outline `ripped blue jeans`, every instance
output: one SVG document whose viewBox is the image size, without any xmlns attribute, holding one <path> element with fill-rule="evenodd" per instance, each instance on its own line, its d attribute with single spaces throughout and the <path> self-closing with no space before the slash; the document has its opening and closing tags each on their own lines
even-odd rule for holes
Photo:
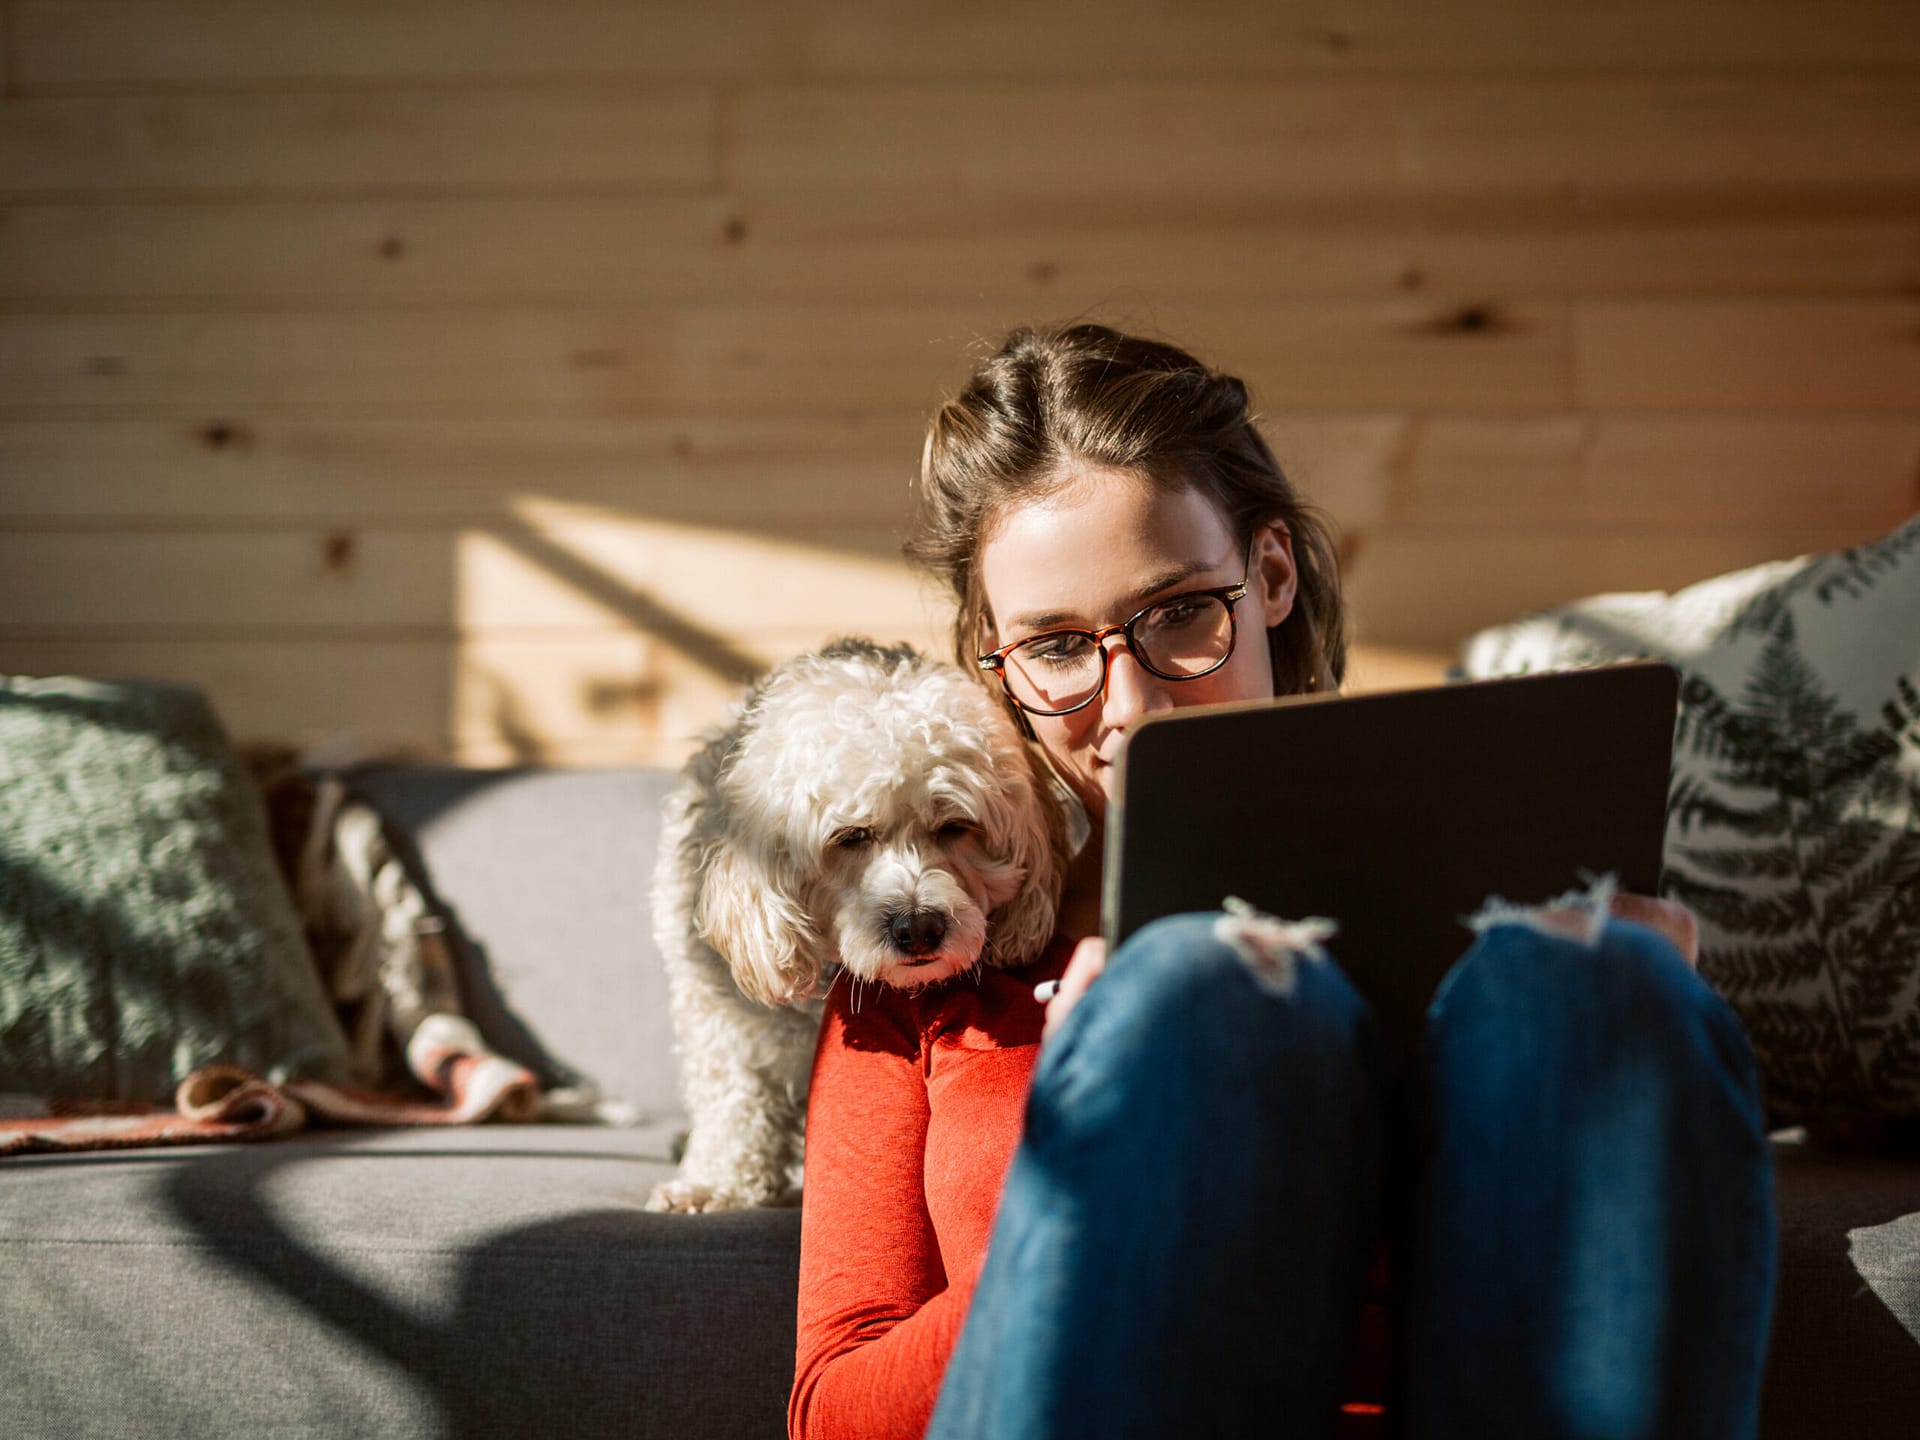
<svg viewBox="0 0 1920 1440">
<path fill-rule="evenodd" d="M 1388 1434 L 1451 1439 L 1753 1436 L 1772 1303 L 1775 1239 L 1771 1168 L 1753 1056 L 1739 1021 L 1661 934 L 1596 912 L 1588 934 L 1558 932 L 1520 909 L 1489 907 L 1477 938 L 1439 985 L 1406 1083 L 1386 1094 L 1373 1013 L 1317 942 L 1325 933 L 1247 917 L 1189 914 L 1154 923 L 1129 941 L 1042 1051 L 983 1272 L 928 1434 L 934 1438 L 1324 1436 L 1335 1432 L 1367 1269 L 1384 1237 L 1392 1263 Z"/>
</svg>

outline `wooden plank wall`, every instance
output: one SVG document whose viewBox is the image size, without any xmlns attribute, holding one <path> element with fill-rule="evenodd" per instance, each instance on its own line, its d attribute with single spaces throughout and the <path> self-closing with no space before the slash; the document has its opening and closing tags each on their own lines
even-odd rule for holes
<svg viewBox="0 0 1920 1440">
<path fill-rule="evenodd" d="M 710 0 L 702 6 L 553 0 L 0 0 L 0 672 L 160 673 L 205 685 L 242 736 L 408 749 L 478 761 L 672 759 L 755 667 L 840 629 L 932 638 L 939 617 L 895 558 L 925 414 L 1009 325 L 1087 315 L 1168 335 L 1247 378 L 1281 456 L 1342 525 L 1367 684 L 1423 673 L 1472 627 L 1592 590 L 1675 586 L 1737 565 L 1866 539 L 1920 507 L 1920 7 L 1907 0 L 1228 0 L 944 5 L 868 0 Z"/>
</svg>

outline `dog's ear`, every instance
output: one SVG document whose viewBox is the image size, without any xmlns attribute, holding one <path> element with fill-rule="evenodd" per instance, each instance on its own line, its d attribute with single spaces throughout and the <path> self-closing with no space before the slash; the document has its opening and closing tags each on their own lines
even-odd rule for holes
<svg viewBox="0 0 1920 1440">
<path fill-rule="evenodd" d="M 760 862 L 724 838 L 709 851 L 693 913 L 694 932 L 726 960 L 738 989 L 749 998 L 768 1005 L 788 1004 L 815 994 L 823 973 L 822 944 L 798 897 L 793 880 L 777 862 Z"/>
<path fill-rule="evenodd" d="M 996 849 L 1001 849 L 1024 874 L 1018 891 L 990 917 L 989 938 L 990 962 L 1000 967 L 1017 967 L 1038 958 L 1052 938 L 1068 855 L 1066 820 L 1032 753 L 1028 752 L 1025 766 L 1015 766 L 1008 787 L 1019 791 L 1004 808 L 1009 818 L 1010 834 L 993 837 Z"/>
</svg>

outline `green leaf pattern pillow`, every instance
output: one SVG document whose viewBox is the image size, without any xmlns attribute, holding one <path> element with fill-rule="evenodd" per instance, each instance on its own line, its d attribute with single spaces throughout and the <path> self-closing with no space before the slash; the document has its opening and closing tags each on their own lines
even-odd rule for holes
<svg viewBox="0 0 1920 1440">
<path fill-rule="evenodd" d="M 200 1064 L 224 1060 L 277 1079 L 305 1077 L 344 1081 L 348 1071 L 347 1044 L 309 957 L 294 907 L 275 866 L 261 801 L 208 706 L 195 691 L 155 682 L 0 678 L 0 1092 L 40 1097 L 170 1101 L 177 1083 Z"/>
<path fill-rule="evenodd" d="M 1920 1115 L 1920 515 L 1874 545 L 1754 567 L 1668 594 L 1598 596 L 1483 632 L 1463 648 L 1463 667 L 1471 679 L 1657 656 L 1683 673 L 1667 831 L 1665 893 L 1692 906 L 1701 920 L 1701 970 L 1740 1012 L 1762 1063 L 1770 1106 L 1779 1119 Z"/>
</svg>

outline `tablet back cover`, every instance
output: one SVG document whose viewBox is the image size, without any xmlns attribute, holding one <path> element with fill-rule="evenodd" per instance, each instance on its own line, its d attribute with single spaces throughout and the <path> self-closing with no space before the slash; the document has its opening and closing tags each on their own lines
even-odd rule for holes
<svg viewBox="0 0 1920 1440">
<path fill-rule="evenodd" d="M 1351 697 L 1306 697 L 1170 712 L 1141 723 L 1127 739 L 1106 834 L 1102 928 L 1112 948 L 1155 917 L 1217 908 L 1232 895 L 1280 917 L 1327 916 L 1341 927 L 1327 947 L 1379 1014 L 1389 1046 L 1405 1050 L 1441 977 L 1473 940 L 1462 922 L 1492 895 L 1531 904 L 1581 885 L 1587 875 L 1614 872 L 1625 890 L 1658 893 L 1678 679 L 1670 665 L 1646 663 Z"/>
</svg>

